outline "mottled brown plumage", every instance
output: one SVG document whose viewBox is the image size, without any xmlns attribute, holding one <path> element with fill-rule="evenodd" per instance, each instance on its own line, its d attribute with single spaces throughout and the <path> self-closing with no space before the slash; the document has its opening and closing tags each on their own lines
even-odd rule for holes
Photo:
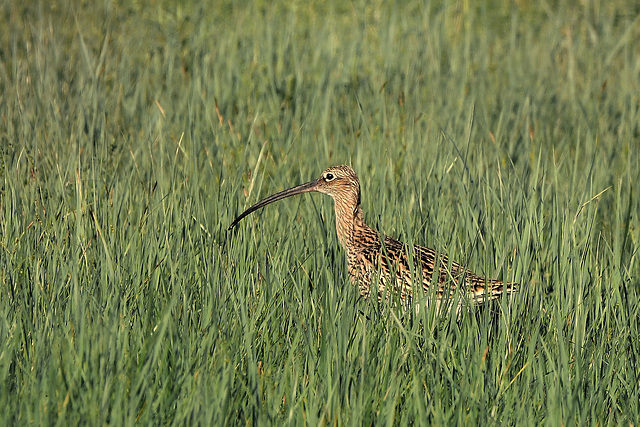
<svg viewBox="0 0 640 427">
<path fill-rule="evenodd" d="M 504 292 L 510 293 L 516 291 L 516 284 L 489 279 L 476 275 L 456 262 L 450 261 L 446 255 L 439 254 L 432 249 L 416 245 L 407 253 L 408 246 L 390 237 L 383 237 L 374 229 L 364 223 L 360 200 L 360 183 L 352 167 L 343 165 L 327 168 L 318 179 L 275 194 L 250 207 L 234 220 L 229 229 L 233 228 L 241 220 L 250 213 L 275 201 L 298 194 L 315 191 L 330 195 L 335 201 L 336 227 L 338 239 L 347 253 L 349 275 L 352 283 L 358 286 L 361 294 L 366 298 L 371 294 L 371 286 L 377 283 L 378 287 L 377 292 L 379 299 L 391 292 L 398 293 L 403 301 L 408 301 L 414 292 L 413 282 L 420 281 L 426 294 L 434 293 L 437 301 L 451 301 L 457 289 L 462 290 L 458 305 L 458 311 L 465 298 L 477 304 L 497 298 Z M 438 287 L 432 290 L 434 278 Z"/>
</svg>

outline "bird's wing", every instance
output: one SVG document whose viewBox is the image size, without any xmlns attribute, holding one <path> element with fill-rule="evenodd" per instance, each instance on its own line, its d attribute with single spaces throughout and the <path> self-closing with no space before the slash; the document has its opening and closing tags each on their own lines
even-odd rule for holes
<svg viewBox="0 0 640 427">
<path fill-rule="evenodd" d="M 445 298 L 452 297 L 457 288 L 461 287 L 465 292 L 479 302 L 489 299 L 497 298 L 503 292 L 516 292 L 516 284 L 507 283 L 497 280 L 487 279 L 474 273 L 457 262 L 450 260 L 448 256 L 430 248 L 418 245 L 413 245 L 413 251 L 408 251 L 408 245 L 389 237 L 385 237 L 383 252 L 386 262 L 382 265 L 391 263 L 395 271 L 399 281 L 411 284 L 416 277 L 422 281 L 423 289 L 428 292 L 435 292 L 438 298 Z M 438 284 L 437 288 L 431 288 L 434 281 Z M 433 273 L 437 267 L 437 273 Z"/>
</svg>

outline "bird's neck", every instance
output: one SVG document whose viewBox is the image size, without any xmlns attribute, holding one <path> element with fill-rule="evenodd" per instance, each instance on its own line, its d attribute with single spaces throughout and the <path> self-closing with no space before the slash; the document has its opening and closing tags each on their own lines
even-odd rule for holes
<svg viewBox="0 0 640 427">
<path fill-rule="evenodd" d="M 359 198 L 351 204 L 347 203 L 335 203 L 336 223 L 336 229 L 338 238 L 344 249 L 348 252 L 357 246 L 358 237 L 361 233 L 370 231 L 376 234 L 376 232 L 364 223 L 363 215 L 360 203 Z"/>
</svg>

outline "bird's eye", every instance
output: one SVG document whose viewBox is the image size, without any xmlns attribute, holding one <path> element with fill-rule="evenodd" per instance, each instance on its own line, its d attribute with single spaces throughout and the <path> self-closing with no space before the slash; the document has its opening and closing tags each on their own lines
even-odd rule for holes
<svg viewBox="0 0 640 427">
<path fill-rule="evenodd" d="M 327 182 L 331 181 L 335 179 L 335 176 L 331 173 L 327 173 L 325 176 L 325 181 Z"/>
</svg>

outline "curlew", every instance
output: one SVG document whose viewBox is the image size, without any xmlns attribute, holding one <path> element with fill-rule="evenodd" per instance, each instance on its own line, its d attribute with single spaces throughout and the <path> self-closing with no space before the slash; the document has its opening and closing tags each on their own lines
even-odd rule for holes
<svg viewBox="0 0 640 427">
<path fill-rule="evenodd" d="M 465 299 L 477 305 L 498 298 L 501 294 L 516 292 L 517 284 L 481 277 L 459 264 L 449 260 L 447 256 L 427 247 L 413 245 L 413 251 L 408 250 L 408 245 L 387 236 L 383 236 L 364 222 L 361 206 L 361 193 L 358 177 L 351 167 L 343 165 L 327 168 L 318 179 L 280 192 L 266 198 L 247 209 L 234 220 L 229 227 L 229 231 L 249 214 L 269 204 L 287 197 L 310 192 L 318 192 L 326 194 L 334 198 L 337 236 L 347 255 L 349 276 L 352 284 L 358 286 L 362 296 L 367 299 L 377 284 L 377 294 L 379 301 L 391 292 L 398 294 L 404 304 L 408 302 L 416 290 L 422 288 L 427 295 L 434 294 L 439 307 L 444 301 L 452 302 L 456 291 L 462 291 L 457 299 L 459 311 Z"/>
</svg>

